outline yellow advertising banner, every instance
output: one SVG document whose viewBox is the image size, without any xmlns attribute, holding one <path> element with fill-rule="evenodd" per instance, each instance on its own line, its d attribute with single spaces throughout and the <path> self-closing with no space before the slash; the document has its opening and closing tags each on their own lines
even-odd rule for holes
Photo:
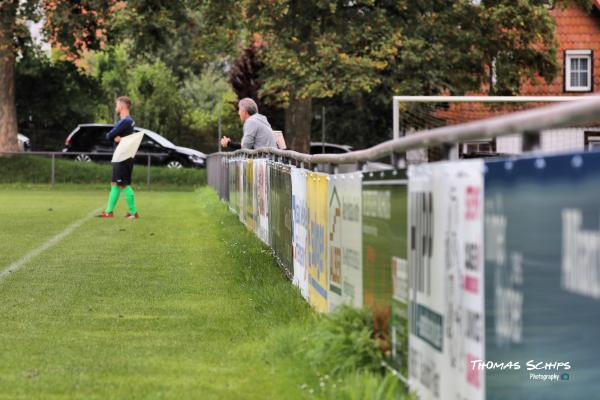
<svg viewBox="0 0 600 400">
<path fill-rule="evenodd" d="M 309 303 L 319 312 L 328 312 L 328 264 L 327 259 L 328 239 L 327 235 L 328 223 L 328 201 L 329 187 L 328 176 L 324 174 L 314 173 L 308 173 L 306 189 L 309 218 L 308 240 L 309 280 L 308 288 L 309 290 Z"/>
</svg>

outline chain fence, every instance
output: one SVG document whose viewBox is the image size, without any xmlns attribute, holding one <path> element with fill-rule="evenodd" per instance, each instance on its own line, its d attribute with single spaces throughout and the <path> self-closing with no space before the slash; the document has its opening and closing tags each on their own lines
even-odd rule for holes
<svg viewBox="0 0 600 400">
<path fill-rule="evenodd" d="M 23 152 L 0 152 L 0 183 L 9 184 L 47 184 L 52 188 L 59 184 L 102 184 L 110 182 L 111 173 L 110 161 L 112 154 L 93 152 L 56 152 L 27 151 Z M 202 168 L 189 168 L 173 169 L 162 166 L 160 160 L 165 155 L 148 153 L 137 153 L 135 158 L 136 162 L 133 172 L 133 180 L 136 185 L 145 184 L 146 189 L 153 189 L 156 185 L 170 187 L 185 186 L 193 187 L 206 185 L 206 170 Z"/>
</svg>

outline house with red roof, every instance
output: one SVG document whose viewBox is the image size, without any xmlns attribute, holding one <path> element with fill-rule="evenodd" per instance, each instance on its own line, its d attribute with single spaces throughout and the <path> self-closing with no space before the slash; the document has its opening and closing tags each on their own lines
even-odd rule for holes
<svg viewBox="0 0 600 400">
<path fill-rule="evenodd" d="M 594 8 L 588 11 L 576 6 L 566 7 L 553 7 L 549 10 L 555 21 L 556 36 L 559 46 L 557 57 L 561 68 L 555 79 L 548 84 L 541 78 L 535 82 L 524 82 L 521 92 L 521 96 L 581 96 L 600 91 L 600 0 L 594 0 Z M 600 149 L 600 126 L 590 126 L 586 127 L 573 127 L 544 131 L 541 135 L 541 151 L 561 151 L 591 149 Z M 460 155 L 488 153 L 499 154 L 517 154 L 521 152 L 521 135 L 513 136 L 501 137 L 491 141 L 477 141 L 461 144 L 459 151 Z M 459 122 L 459 119 L 453 119 L 452 115 L 461 117 L 460 123 L 506 113 L 507 111 L 497 110 L 491 111 L 489 107 L 479 103 L 464 104 L 463 103 L 437 115 L 442 118 L 450 116 L 449 121 Z M 523 106 L 525 108 L 542 105 L 536 103 Z"/>
</svg>

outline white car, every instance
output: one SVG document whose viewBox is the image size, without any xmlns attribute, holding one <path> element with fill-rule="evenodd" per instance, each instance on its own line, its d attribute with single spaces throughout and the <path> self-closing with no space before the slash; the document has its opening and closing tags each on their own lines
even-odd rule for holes
<svg viewBox="0 0 600 400">
<path fill-rule="evenodd" d="M 30 151 L 31 150 L 30 143 L 30 139 L 26 136 L 20 133 L 19 132 L 17 136 L 18 138 L 18 143 L 19 151 L 22 152 Z"/>
</svg>

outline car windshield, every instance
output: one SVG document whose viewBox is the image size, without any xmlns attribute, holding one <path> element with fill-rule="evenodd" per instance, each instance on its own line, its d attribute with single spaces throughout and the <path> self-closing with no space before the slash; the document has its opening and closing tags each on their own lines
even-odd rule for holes
<svg viewBox="0 0 600 400">
<path fill-rule="evenodd" d="M 173 148 L 177 146 L 173 144 L 173 143 L 168 140 L 160 135 L 152 131 L 150 131 L 146 129 L 140 128 L 136 128 L 138 131 L 143 133 L 164 147 L 166 147 Z"/>
</svg>

